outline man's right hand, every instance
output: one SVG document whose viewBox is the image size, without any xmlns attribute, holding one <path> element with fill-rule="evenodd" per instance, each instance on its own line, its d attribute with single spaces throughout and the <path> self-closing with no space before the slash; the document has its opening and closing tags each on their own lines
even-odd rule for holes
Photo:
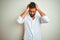
<svg viewBox="0 0 60 40">
<path fill-rule="evenodd" d="M 27 14 L 29 11 L 29 7 L 27 5 L 27 8 L 25 10 L 20 16 L 24 19 Z"/>
</svg>

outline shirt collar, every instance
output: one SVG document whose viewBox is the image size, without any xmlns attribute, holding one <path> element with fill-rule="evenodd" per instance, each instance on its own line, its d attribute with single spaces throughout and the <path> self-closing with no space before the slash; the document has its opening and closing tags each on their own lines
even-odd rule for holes
<svg viewBox="0 0 60 40">
<path fill-rule="evenodd" d="M 36 15 L 35 13 L 35 17 L 33 21 L 29 14 L 28 12 L 28 19 L 34 22 L 37 18 L 36 19 Z"/>
</svg>

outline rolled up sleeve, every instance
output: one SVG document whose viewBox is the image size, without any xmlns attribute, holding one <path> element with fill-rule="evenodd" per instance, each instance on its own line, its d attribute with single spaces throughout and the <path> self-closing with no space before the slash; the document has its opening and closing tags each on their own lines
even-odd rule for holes
<svg viewBox="0 0 60 40">
<path fill-rule="evenodd" d="M 47 23 L 51 20 L 46 16 L 42 16 L 40 19 L 40 22 L 43 23 Z"/>
<path fill-rule="evenodd" d="M 19 24 L 23 24 L 24 22 L 24 20 L 20 15 L 17 19 L 17 21 Z"/>
</svg>

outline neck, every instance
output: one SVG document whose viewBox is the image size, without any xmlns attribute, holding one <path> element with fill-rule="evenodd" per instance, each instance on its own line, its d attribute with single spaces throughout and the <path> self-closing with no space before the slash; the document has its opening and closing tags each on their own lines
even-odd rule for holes
<svg viewBox="0 0 60 40">
<path fill-rule="evenodd" d="M 35 17 L 30 17 L 34 20 Z"/>
</svg>

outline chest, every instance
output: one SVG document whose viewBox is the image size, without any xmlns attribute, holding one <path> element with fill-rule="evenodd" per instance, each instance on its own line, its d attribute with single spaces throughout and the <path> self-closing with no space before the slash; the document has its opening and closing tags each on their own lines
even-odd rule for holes
<svg viewBox="0 0 60 40">
<path fill-rule="evenodd" d="M 35 17 L 34 20 L 32 18 L 28 17 L 25 21 L 25 25 L 32 26 L 38 26 L 40 23 L 40 21 L 38 17 Z"/>
</svg>

